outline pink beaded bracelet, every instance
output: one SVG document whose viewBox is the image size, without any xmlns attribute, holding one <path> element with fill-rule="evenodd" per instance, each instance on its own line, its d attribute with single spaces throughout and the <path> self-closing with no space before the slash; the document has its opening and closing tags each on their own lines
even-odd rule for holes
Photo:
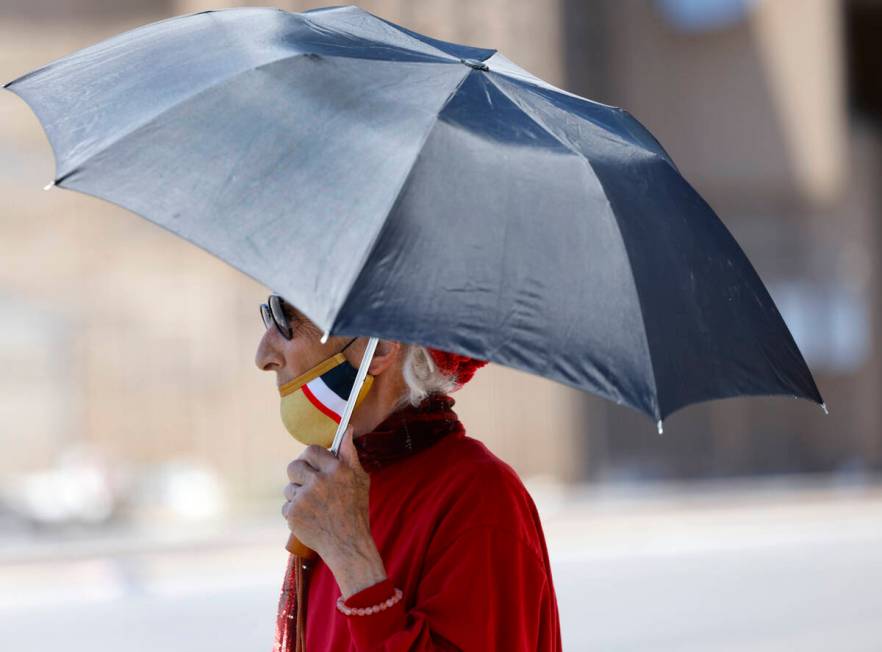
<svg viewBox="0 0 882 652">
<path fill-rule="evenodd" d="M 361 616 L 373 614 L 386 609 L 392 606 L 403 598 L 403 593 L 401 589 L 395 588 L 395 595 L 378 604 L 368 607 L 349 607 L 344 604 L 344 599 L 341 595 L 337 601 L 337 609 L 347 616 L 356 615 Z"/>
</svg>

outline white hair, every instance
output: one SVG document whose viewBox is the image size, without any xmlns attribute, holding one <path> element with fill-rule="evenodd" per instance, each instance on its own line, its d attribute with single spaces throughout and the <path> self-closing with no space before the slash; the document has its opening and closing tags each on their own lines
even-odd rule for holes
<svg viewBox="0 0 882 652">
<path fill-rule="evenodd" d="M 398 408 L 407 405 L 417 406 L 431 393 L 448 393 L 457 387 L 454 377 L 441 371 L 435 363 L 426 347 L 414 344 L 405 344 L 406 348 L 402 365 L 402 374 L 407 388 L 406 392 L 399 401 Z"/>
</svg>

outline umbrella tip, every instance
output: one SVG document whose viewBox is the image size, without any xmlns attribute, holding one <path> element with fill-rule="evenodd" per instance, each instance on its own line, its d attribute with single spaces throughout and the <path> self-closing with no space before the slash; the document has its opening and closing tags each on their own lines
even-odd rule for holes
<svg viewBox="0 0 882 652">
<path fill-rule="evenodd" d="M 55 185 L 55 181 L 54 180 L 42 188 L 45 191 L 51 190 Z"/>
<path fill-rule="evenodd" d="M 658 434 L 661 435 L 663 434 L 663 424 L 662 420 L 658 420 L 657 425 Z"/>
<path fill-rule="evenodd" d="M 329 332 L 326 331 L 322 336 L 320 342 L 323 344 L 327 342 L 329 337 Z"/>
<path fill-rule="evenodd" d="M 822 403 L 820 406 L 823 411 L 825 415 L 829 415 L 829 411 L 826 405 L 826 403 Z"/>
</svg>

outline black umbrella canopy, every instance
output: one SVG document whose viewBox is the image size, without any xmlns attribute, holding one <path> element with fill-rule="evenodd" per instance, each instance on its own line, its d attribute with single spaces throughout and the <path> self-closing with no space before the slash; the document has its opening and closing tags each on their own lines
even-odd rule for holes
<svg viewBox="0 0 882 652">
<path fill-rule="evenodd" d="M 57 185 L 112 201 L 191 241 L 283 295 L 329 334 L 370 335 L 433 346 L 535 373 L 634 407 L 659 420 L 689 403 L 739 395 L 786 394 L 823 402 L 810 372 L 759 276 L 715 213 L 683 177 L 657 140 L 629 112 L 563 91 L 522 70 L 496 51 L 428 38 L 350 5 L 295 14 L 271 8 L 237 8 L 175 17 L 138 28 L 79 51 L 5 84 L 35 111 L 55 152 Z"/>
</svg>

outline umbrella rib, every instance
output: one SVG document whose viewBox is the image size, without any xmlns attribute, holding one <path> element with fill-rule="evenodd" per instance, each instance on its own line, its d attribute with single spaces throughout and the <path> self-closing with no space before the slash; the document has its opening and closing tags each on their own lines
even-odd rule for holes
<svg viewBox="0 0 882 652">
<path fill-rule="evenodd" d="M 223 86 L 241 77 L 241 76 L 279 62 L 311 54 L 306 52 L 298 52 L 240 70 L 218 82 L 199 89 L 185 98 L 170 105 L 151 115 L 127 131 L 75 163 L 70 170 L 55 180 L 55 185 L 59 185 L 63 181 L 82 168 L 87 163 L 95 157 L 113 147 L 147 126 L 167 112 L 183 105 L 197 98 L 206 93 Z"/>
<path fill-rule="evenodd" d="M 171 22 L 204 14 L 214 13 L 219 10 L 204 10 L 162 19 L 121 32 L 104 40 L 70 54 L 64 55 L 56 58 L 39 67 L 17 77 L 3 84 L 2 88 L 12 90 L 11 85 L 20 83 L 61 63 L 75 56 L 82 56 L 91 53 L 97 49 L 110 47 L 126 39 L 135 37 L 151 30 L 162 24 Z"/>
<path fill-rule="evenodd" d="M 446 42 L 432 38 L 425 35 L 419 34 L 402 26 L 377 16 L 370 14 L 379 20 L 385 23 L 399 32 L 424 45 L 427 45 L 440 52 L 445 56 L 454 57 L 457 61 L 459 58 L 435 45 L 431 41 L 449 44 Z M 482 59 L 476 54 L 475 58 L 481 61 L 486 61 L 498 51 L 490 48 L 481 48 L 466 46 L 473 50 L 483 53 L 490 52 Z"/>
<path fill-rule="evenodd" d="M 618 107 L 602 103 L 576 94 L 556 86 L 534 75 L 528 71 L 515 64 L 498 52 L 486 60 L 492 72 L 541 88 L 561 94 L 591 105 L 609 109 L 621 109 Z M 498 62 L 493 60 L 498 57 L 502 60 Z"/>
<path fill-rule="evenodd" d="M 70 170 L 55 179 L 54 185 L 59 186 L 62 182 L 73 174 L 81 170 L 83 166 L 95 157 L 108 150 L 152 123 L 167 112 L 194 100 L 202 95 L 232 82 L 244 75 L 281 62 L 304 56 L 311 57 L 335 58 L 339 55 L 320 55 L 309 52 L 295 52 L 240 70 L 217 82 L 205 87 L 170 105 L 153 114 L 130 129 L 102 146 L 97 150 L 89 154 L 84 158 L 75 162 Z M 448 64 L 453 62 L 446 60 L 439 60 L 433 63 Z M 361 57 L 348 57 L 340 55 L 342 59 L 357 58 Z"/>
<path fill-rule="evenodd" d="M 322 11 L 309 11 L 299 14 L 310 27 L 321 33 L 330 33 L 337 36 L 342 33 L 332 24 L 325 24 L 314 18 L 319 15 L 328 14 L 332 15 L 337 12 L 349 11 L 355 9 L 388 27 L 394 28 L 395 32 L 407 36 L 419 49 L 410 49 L 382 43 L 381 47 L 399 49 L 422 55 L 431 56 L 422 49 L 428 47 L 435 51 L 439 57 L 449 62 L 459 61 L 456 57 L 431 44 L 416 38 L 411 34 L 403 30 L 397 25 L 381 18 L 364 9 L 351 5 L 347 6 L 326 8 Z M 352 34 L 357 38 L 365 37 Z"/>
<path fill-rule="evenodd" d="M 400 200 L 403 191 L 406 186 L 421 155 L 426 143 L 437 125 L 440 115 L 457 93 L 470 74 L 475 74 L 471 68 L 464 66 L 465 73 L 455 86 L 439 108 L 426 131 L 418 148 L 408 171 L 404 176 L 386 213 L 386 218 L 371 240 L 357 266 L 358 271 L 352 275 L 352 279 L 346 291 L 343 295 L 344 299 L 334 315 L 329 317 L 330 325 L 326 332 L 332 335 L 336 319 L 344 307 L 353 288 L 357 283 L 364 271 L 368 261 L 376 248 L 389 221 L 388 217 Z"/>
<path fill-rule="evenodd" d="M 630 260 L 630 254 L 614 211 L 611 211 L 613 220 L 618 231 L 625 255 L 628 259 L 628 268 L 641 317 L 642 325 L 642 332 L 650 374 L 652 379 L 653 403 L 652 407 L 654 417 L 658 420 L 662 419 L 661 411 L 659 403 L 658 382 L 651 349 L 646 331 L 646 319 L 642 300 Z M 524 115 L 557 142 L 577 156 L 588 168 L 602 189 L 608 204 L 611 208 L 610 198 L 600 179 L 587 156 L 566 139 L 562 139 L 549 128 L 514 97 L 509 94 L 500 85 L 493 82 L 494 86 L 522 111 Z M 492 75 L 487 77 L 492 81 Z"/>
<path fill-rule="evenodd" d="M 525 86 L 527 91 L 540 102 L 548 106 L 555 111 L 563 113 L 568 113 L 554 104 L 548 97 L 541 93 L 542 89 L 557 93 L 594 107 L 610 110 L 625 116 L 627 120 L 635 123 L 649 138 L 656 147 L 657 151 L 633 140 L 627 140 L 620 138 L 610 138 L 610 140 L 636 148 L 663 159 L 675 172 L 680 173 L 673 160 L 655 136 L 650 133 L 636 118 L 626 110 L 620 107 L 600 103 L 563 90 L 546 83 L 542 80 L 537 78 L 538 83 L 505 70 L 493 70 L 498 74 L 515 84 Z M 595 126 L 604 132 L 610 133 L 607 126 L 593 118 L 579 114 L 578 117 Z"/>
</svg>

